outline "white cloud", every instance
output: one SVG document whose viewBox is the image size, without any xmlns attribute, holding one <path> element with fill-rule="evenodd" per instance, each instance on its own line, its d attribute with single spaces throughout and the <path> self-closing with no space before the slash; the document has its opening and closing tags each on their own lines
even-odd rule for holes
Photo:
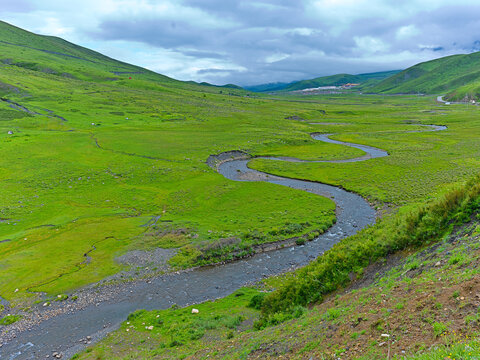
<svg viewBox="0 0 480 360">
<path fill-rule="evenodd" d="M 46 25 L 39 29 L 39 32 L 43 34 L 53 35 L 55 36 L 59 36 L 59 37 L 72 34 L 74 32 L 74 28 L 73 27 L 69 27 L 62 25 L 61 21 L 58 19 L 54 17 L 48 17 L 44 20 L 46 21 Z"/>
<path fill-rule="evenodd" d="M 380 39 L 369 36 L 362 37 L 354 37 L 355 45 L 356 43 L 357 48 L 356 50 L 360 57 L 371 54 L 385 52 L 389 50 L 390 46 L 385 43 Z"/>
<path fill-rule="evenodd" d="M 411 38 L 419 34 L 419 31 L 415 25 L 411 24 L 411 25 L 404 26 L 398 29 L 396 33 L 396 38 L 400 40 L 403 40 Z"/>
<path fill-rule="evenodd" d="M 288 54 L 280 53 L 276 53 L 270 55 L 265 58 L 265 62 L 268 63 L 272 63 L 280 61 L 285 59 L 289 57 L 289 55 Z"/>
</svg>

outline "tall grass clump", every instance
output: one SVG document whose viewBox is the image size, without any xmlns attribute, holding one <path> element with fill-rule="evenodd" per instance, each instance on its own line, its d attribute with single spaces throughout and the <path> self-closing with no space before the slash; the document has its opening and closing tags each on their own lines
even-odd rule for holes
<svg viewBox="0 0 480 360">
<path fill-rule="evenodd" d="M 418 206 L 407 212 L 403 211 L 382 220 L 374 226 L 367 228 L 335 245 L 328 251 L 313 262 L 301 269 L 278 289 L 263 299 L 262 303 L 263 323 L 268 324 L 270 318 L 278 317 L 277 313 L 290 313 L 295 306 L 305 306 L 311 303 L 321 301 L 323 296 L 349 283 L 351 275 L 362 273 L 363 268 L 383 257 L 400 250 L 412 247 L 416 248 L 438 240 L 455 225 L 469 221 L 473 213 L 480 208 L 480 175 L 461 185 L 457 186 L 436 199 L 424 205 Z"/>
</svg>

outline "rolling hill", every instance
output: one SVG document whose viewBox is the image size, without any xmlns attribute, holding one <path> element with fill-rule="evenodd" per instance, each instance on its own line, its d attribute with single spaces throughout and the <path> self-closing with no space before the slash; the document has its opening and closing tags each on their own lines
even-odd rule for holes
<svg viewBox="0 0 480 360">
<path fill-rule="evenodd" d="M 401 93 L 410 94 L 414 93 L 437 94 L 448 93 L 447 98 L 458 100 L 465 98 L 478 98 L 480 86 L 480 52 L 464 55 L 453 55 L 430 61 L 417 64 L 391 77 L 384 80 L 376 86 L 369 88 L 369 91 L 376 93 L 396 94 Z"/>
<path fill-rule="evenodd" d="M 394 70 L 392 71 L 378 72 L 354 75 L 346 74 L 339 74 L 328 76 L 320 77 L 308 80 L 304 80 L 293 83 L 289 85 L 282 89 L 282 91 L 293 91 L 324 86 L 340 86 L 349 83 L 357 83 L 364 86 L 380 81 L 393 75 L 399 72 L 401 70 Z"/>
<path fill-rule="evenodd" d="M 98 83 L 114 83 L 129 86 L 133 79 L 136 87 L 143 85 L 148 87 L 155 86 L 164 86 L 209 92 L 218 92 L 217 87 L 206 83 L 187 82 L 176 80 L 144 68 L 113 59 L 100 53 L 72 43 L 58 37 L 35 34 L 2 21 L 0 21 L 0 63 L 25 69 L 72 79 L 88 81 L 94 81 Z M 245 93 L 242 89 L 234 85 L 224 86 L 231 91 Z"/>
<path fill-rule="evenodd" d="M 277 82 L 275 83 L 271 83 L 256 85 L 248 86 L 244 86 L 243 88 L 249 91 L 256 92 L 273 92 L 282 90 L 291 84 L 293 83 L 290 83 Z"/>
<path fill-rule="evenodd" d="M 253 92 L 285 92 L 294 91 L 325 86 L 340 86 L 349 83 L 356 83 L 360 84 L 359 88 L 362 88 L 373 85 L 383 80 L 400 72 L 402 70 L 394 70 L 390 71 L 369 73 L 355 75 L 345 74 L 337 74 L 328 76 L 318 77 L 313 79 L 297 81 L 288 83 L 277 82 L 277 83 L 262 84 L 253 86 L 247 86 L 243 88 Z"/>
</svg>

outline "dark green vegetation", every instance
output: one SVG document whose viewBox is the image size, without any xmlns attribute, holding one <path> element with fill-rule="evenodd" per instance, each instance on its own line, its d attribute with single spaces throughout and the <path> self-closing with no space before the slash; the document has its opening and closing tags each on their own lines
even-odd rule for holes
<svg viewBox="0 0 480 360">
<path fill-rule="evenodd" d="M 449 56 L 415 65 L 393 76 L 386 79 L 379 84 L 373 87 L 368 89 L 369 92 L 394 94 L 397 93 L 414 93 L 443 94 L 448 93 L 447 98 L 453 100 L 463 100 L 478 99 L 480 92 L 480 72 L 479 68 L 480 58 L 480 52 L 470 54 Z"/>
<path fill-rule="evenodd" d="M 139 321 L 122 324 L 122 329 L 110 335 L 99 344 L 78 356 L 81 359 L 126 359 L 130 358 L 157 359 L 311 359 L 415 359 L 477 359 L 480 347 L 476 338 L 479 334 L 480 318 L 480 224 L 478 182 L 471 183 L 476 190 L 468 190 L 468 186 L 454 189 L 445 194 L 442 201 L 435 201 L 421 210 L 424 219 L 415 232 L 425 239 L 422 249 L 408 251 L 385 257 L 356 273 L 357 281 L 347 289 L 326 297 L 323 303 L 305 308 L 297 305 L 290 315 L 276 313 L 277 324 L 258 330 L 261 313 L 257 310 L 262 302 L 268 301 L 269 295 L 252 289 L 243 289 L 224 299 L 195 306 L 204 316 L 197 326 L 202 331 L 202 336 L 188 336 L 180 330 L 167 340 L 162 334 L 152 333 L 161 331 L 155 320 L 177 316 L 178 330 L 198 321 L 197 314 L 191 314 L 191 308 L 149 312 L 142 312 Z M 305 270 L 277 278 L 266 280 L 262 290 L 267 291 L 290 279 L 300 279 Z M 451 217 L 451 231 L 433 236 L 433 222 Z M 235 327 L 227 328 L 221 324 L 227 308 L 231 319 L 240 319 Z M 210 330 L 204 326 L 212 316 L 217 316 L 219 321 Z M 392 215 L 390 221 L 401 220 L 404 215 Z M 387 235 L 396 236 L 393 227 Z M 346 249 L 347 253 L 354 254 L 353 249 Z M 154 330 L 144 328 L 154 324 Z"/>
<path fill-rule="evenodd" d="M 401 70 L 393 70 L 391 71 L 379 72 L 354 75 L 346 74 L 338 74 L 329 76 L 325 76 L 312 79 L 295 82 L 279 90 L 286 91 L 292 91 L 325 86 L 341 86 L 350 83 L 360 84 L 362 88 L 370 86 L 377 83 L 398 73 Z"/>
</svg>

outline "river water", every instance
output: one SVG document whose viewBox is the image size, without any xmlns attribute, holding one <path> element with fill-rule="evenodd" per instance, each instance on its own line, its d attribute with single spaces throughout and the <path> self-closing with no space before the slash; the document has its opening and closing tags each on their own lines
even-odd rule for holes
<svg viewBox="0 0 480 360">
<path fill-rule="evenodd" d="M 305 244 L 257 254 L 249 258 L 221 265 L 199 268 L 191 271 L 175 273 L 159 276 L 148 281 L 138 281 L 122 285 L 122 291 L 113 293 L 107 300 L 91 305 L 82 310 L 64 313 L 46 320 L 26 331 L 20 333 L 14 338 L 0 347 L 0 359 L 42 359 L 56 351 L 62 354 L 64 359 L 69 358 L 86 346 L 82 340 L 91 335 L 93 341 L 97 341 L 118 327 L 130 313 L 138 309 L 165 309 L 175 304 L 183 306 L 227 296 L 239 288 L 256 282 L 264 278 L 284 272 L 307 264 L 344 238 L 352 235 L 367 226 L 375 222 L 375 211 L 361 196 L 329 185 L 274 176 L 247 168 L 249 159 L 230 159 L 221 163 L 217 167 L 219 173 L 234 181 L 264 181 L 305 191 L 330 198 L 336 203 L 336 211 L 337 221 L 329 230 L 316 239 Z M 312 134 L 316 140 L 355 147 L 367 152 L 363 157 L 335 162 L 353 162 L 388 156 L 388 153 L 382 150 L 362 145 L 344 143 L 330 139 L 328 135 Z M 287 158 L 277 158 L 286 161 L 302 161 L 297 159 Z M 432 126 L 432 131 L 441 130 Z"/>
</svg>

